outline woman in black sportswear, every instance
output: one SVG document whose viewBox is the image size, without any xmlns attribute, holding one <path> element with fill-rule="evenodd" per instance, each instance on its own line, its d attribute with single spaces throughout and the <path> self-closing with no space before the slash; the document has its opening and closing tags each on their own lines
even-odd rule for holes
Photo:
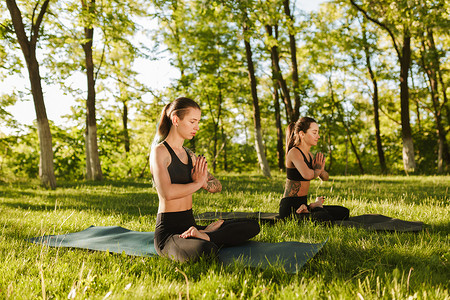
<svg viewBox="0 0 450 300">
<path fill-rule="evenodd" d="M 158 254 L 182 262 L 196 259 L 202 255 L 215 255 L 220 247 L 236 245 L 244 242 L 258 234 L 260 229 L 257 220 L 244 219 L 225 221 L 219 220 L 207 226 L 200 226 L 195 223 L 192 211 L 192 194 L 201 188 L 212 193 L 220 192 L 222 188 L 220 181 L 208 172 L 207 163 L 204 156 L 197 156 L 191 151 L 183 146 L 184 140 L 193 138 L 199 129 L 201 114 L 200 107 L 194 100 L 182 97 L 166 105 L 162 111 L 158 131 L 161 142 L 152 149 L 150 159 L 150 168 L 159 198 L 159 205 L 155 233 L 155 247 Z"/>
<path fill-rule="evenodd" d="M 323 154 L 319 152 L 313 157 L 310 151 L 311 147 L 317 145 L 319 138 L 319 127 L 317 123 L 314 119 L 308 117 L 304 117 L 295 122 L 290 123 L 286 130 L 286 174 L 287 176 L 283 198 L 280 202 L 279 211 L 280 218 L 285 218 L 290 216 L 294 216 L 300 219 L 308 218 L 317 221 L 327 222 L 347 219 L 349 216 L 349 211 L 346 207 L 339 206 L 323 205 L 324 200 L 323 196 L 317 197 L 316 200 L 308 205 L 308 193 L 310 185 L 310 180 L 317 178 L 325 181 L 329 179 L 329 175 L 325 170 L 325 158 Z"/>
</svg>

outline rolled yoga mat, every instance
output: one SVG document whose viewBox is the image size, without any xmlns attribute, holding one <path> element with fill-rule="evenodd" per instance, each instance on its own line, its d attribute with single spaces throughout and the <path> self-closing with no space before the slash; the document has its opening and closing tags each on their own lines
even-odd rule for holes
<svg viewBox="0 0 450 300">
<path fill-rule="evenodd" d="M 351 217 L 346 220 L 338 221 L 334 221 L 333 224 L 341 226 L 363 228 L 367 230 L 380 231 L 414 232 L 423 230 L 423 222 L 417 221 L 407 221 L 389 217 L 378 214 L 366 214 L 364 215 Z M 198 221 L 211 221 L 219 219 L 229 220 L 230 219 L 244 218 L 257 219 L 261 221 L 266 221 L 273 222 L 280 219 L 278 213 L 254 212 L 205 212 L 194 217 Z"/>
<path fill-rule="evenodd" d="M 153 241 L 154 237 L 154 232 L 141 232 L 133 231 L 117 226 L 92 226 L 82 231 L 60 235 L 49 235 L 27 239 L 32 243 L 44 245 L 52 247 L 65 247 L 86 249 L 100 251 L 108 251 L 114 253 L 124 253 L 128 255 L 139 256 L 157 256 Z M 322 247 L 326 244 L 327 240 L 323 242 L 315 244 L 295 242 L 267 243 L 263 242 L 250 241 L 238 246 L 222 248 L 219 250 L 218 259 L 225 264 L 232 264 L 236 261 L 252 267 L 267 268 L 271 266 L 281 266 L 288 273 L 297 273 L 306 262 L 315 256 Z"/>
</svg>

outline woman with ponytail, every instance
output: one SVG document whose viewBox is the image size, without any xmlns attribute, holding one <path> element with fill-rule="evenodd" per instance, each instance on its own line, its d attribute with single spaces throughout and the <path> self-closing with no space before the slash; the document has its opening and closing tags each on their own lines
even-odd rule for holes
<svg viewBox="0 0 450 300">
<path fill-rule="evenodd" d="M 289 124 L 286 130 L 286 170 L 287 176 L 283 198 L 280 202 L 279 212 L 280 218 L 285 218 L 290 216 L 294 216 L 300 219 L 309 218 L 315 221 L 322 221 L 327 222 L 347 219 L 349 215 L 349 211 L 347 208 L 340 206 L 323 205 L 324 200 L 323 196 L 317 197 L 315 202 L 307 204 L 310 181 L 316 178 L 327 181 L 329 176 L 325 169 L 325 158 L 323 154 L 319 152 L 315 155 L 314 160 L 310 151 L 311 147 L 317 145 L 319 138 L 319 127 L 317 123 L 314 119 L 307 117 L 303 117 L 297 121 Z"/>
<path fill-rule="evenodd" d="M 225 221 L 221 220 L 214 222 L 207 226 L 200 226 L 196 224 L 192 211 L 192 194 L 201 188 L 212 193 L 220 192 L 222 188 L 220 181 L 208 172 L 207 162 L 204 156 L 197 156 L 191 151 L 183 146 L 184 140 L 193 138 L 198 131 L 201 114 L 200 106 L 191 99 L 182 97 L 177 99 L 163 108 L 158 128 L 160 143 L 153 147 L 150 157 L 150 168 L 159 199 L 159 205 L 156 223 L 154 245 L 158 254 L 180 262 L 198 259 L 201 255 L 216 255 L 220 247 L 236 245 L 244 242 L 258 234 L 260 229 L 257 221 L 245 219 Z"/>
</svg>

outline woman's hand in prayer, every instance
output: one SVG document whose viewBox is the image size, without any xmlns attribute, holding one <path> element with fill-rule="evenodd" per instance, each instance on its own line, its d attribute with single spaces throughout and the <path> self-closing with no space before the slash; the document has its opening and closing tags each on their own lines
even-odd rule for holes
<svg viewBox="0 0 450 300">
<path fill-rule="evenodd" d="M 318 152 L 315 157 L 313 165 L 314 170 L 318 170 L 320 171 L 318 176 L 324 171 L 325 167 L 325 159 L 326 161 L 324 154 L 320 152 Z"/>
<path fill-rule="evenodd" d="M 208 177 L 208 173 L 207 166 L 206 158 L 201 155 L 196 157 L 195 164 L 193 167 L 191 175 L 194 182 L 199 182 L 204 186 L 207 181 Z"/>
</svg>

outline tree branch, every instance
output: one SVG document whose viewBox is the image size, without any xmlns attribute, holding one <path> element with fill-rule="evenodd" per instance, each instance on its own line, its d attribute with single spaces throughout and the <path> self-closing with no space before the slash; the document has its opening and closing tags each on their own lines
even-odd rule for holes
<svg viewBox="0 0 450 300">
<path fill-rule="evenodd" d="M 25 57 L 27 60 L 30 54 L 30 43 L 26 34 L 21 13 L 17 5 L 15 0 L 6 0 L 7 5 L 8 9 L 10 12 L 13 25 L 17 38 Z"/>
<path fill-rule="evenodd" d="M 374 18 L 370 17 L 366 11 L 357 4 L 356 3 L 354 0 L 349 0 L 354 7 L 359 11 L 369 20 L 373 22 L 379 26 L 387 31 L 391 38 L 393 42 L 393 45 L 395 49 L 400 60 L 402 59 L 402 56 L 400 51 L 397 45 L 394 34 L 393 33 L 386 24 L 385 24 Z"/>
<path fill-rule="evenodd" d="M 43 20 L 43 18 L 45 14 L 50 0 L 45 0 L 42 6 L 37 19 L 36 22 L 36 24 L 32 25 L 33 34 L 31 35 L 30 40 L 31 45 L 35 45 L 39 36 L 39 29 Z M 34 10 L 33 12 L 33 17 L 34 15 Z M 33 24 L 33 19 L 32 22 Z"/>
</svg>

